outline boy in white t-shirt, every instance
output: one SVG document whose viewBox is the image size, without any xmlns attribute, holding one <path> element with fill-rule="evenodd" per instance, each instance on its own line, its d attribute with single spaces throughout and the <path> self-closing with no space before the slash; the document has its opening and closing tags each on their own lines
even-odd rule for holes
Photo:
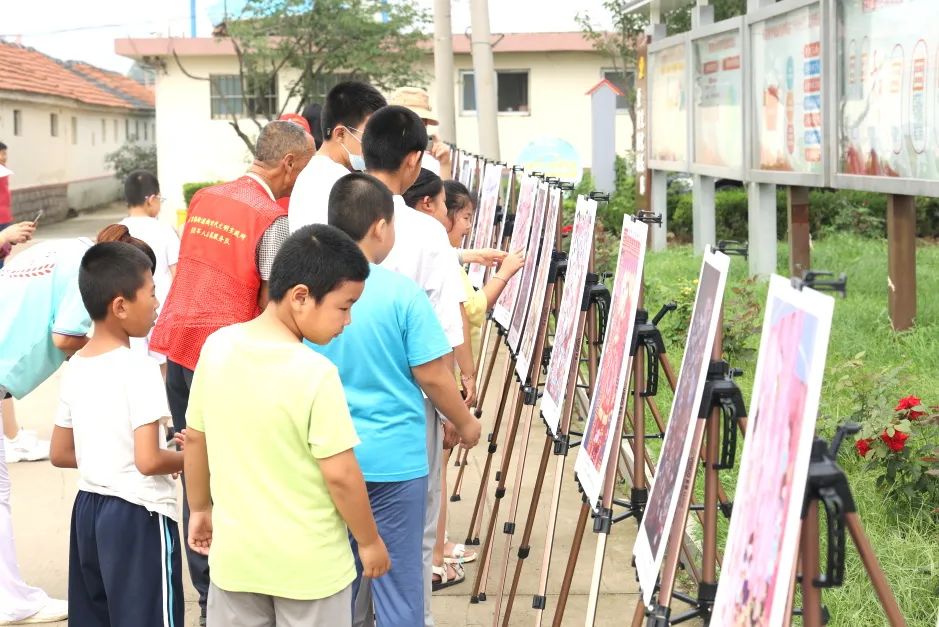
<svg viewBox="0 0 939 627">
<path fill-rule="evenodd" d="M 54 466 L 79 469 L 78 488 L 71 521 L 68 596 L 71 623 L 85 627 L 128 625 L 151 627 L 183 624 L 183 596 L 175 482 L 171 476 L 183 470 L 183 453 L 167 449 L 162 419 L 170 414 L 157 362 L 129 349 L 130 337 L 144 337 L 153 326 L 158 305 L 152 273 L 154 263 L 135 246 L 121 242 L 106 242 L 91 246 L 82 258 L 78 279 L 82 300 L 95 326 L 92 339 L 72 357 L 62 377 L 59 406 L 49 456 Z"/>
<path fill-rule="evenodd" d="M 153 251 L 157 259 L 153 277 L 156 289 L 156 296 L 160 304 L 166 301 L 176 270 L 180 248 L 180 238 L 171 225 L 158 219 L 163 198 L 160 194 L 159 182 L 151 172 L 141 170 L 130 173 L 125 181 L 124 188 L 125 199 L 128 205 L 128 216 L 120 222 L 128 228 L 131 235 L 147 243 Z M 149 335 L 144 338 L 131 338 L 131 349 L 147 353 L 158 361 L 165 376 L 166 357 L 158 353 L 149 351 Z"/>
</svg>

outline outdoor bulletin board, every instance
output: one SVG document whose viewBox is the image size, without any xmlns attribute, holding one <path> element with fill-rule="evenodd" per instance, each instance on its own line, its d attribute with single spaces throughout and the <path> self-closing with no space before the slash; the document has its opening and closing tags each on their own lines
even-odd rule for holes
<svg viewBox="0 0 939 627">
<path fill-rule="evenodd" d="M 821 187 L 825 185 L 829 158 L 825 140 L 831 96 L 825 88 L 829 65 L 824 56 L 828 54 L 823 5 L 817 0 L 794 0 L 776 4 L 748 15 L 751 119 L 749 179 L 758 182 Z"/>
<path fill-rule="evenodd" d="M 690 71 L 687 52 L 689 39 L 686 33 L 652 43 L 649 47 L 648 109 L 650 113 L 650 127 L 649 164 L 651 169 L 684 172 L 689 170 L 690 104 Z"/>
<path fill-rule="evenodd" d="M 833 179 L 836 186 L 886 193 L 939 195 L 939 21 L 936 0 L 838 0 L 835 15 L 836 62 L 838 75 L 836 96 L 840 114 L 836 133 L 833 139 L 835 165 Z"/>
<path fill-rule="evenodd" d="M 698 29 L 691 34 L 690 50 L 692 57 L 692 104 L 693 150 L 691 171 L 700 175 L 744 180 L 745 153 L 744 148 L 745 111 L 744 36 L 745 20 L 741 17 L 727 20 Z"/>
</svg>

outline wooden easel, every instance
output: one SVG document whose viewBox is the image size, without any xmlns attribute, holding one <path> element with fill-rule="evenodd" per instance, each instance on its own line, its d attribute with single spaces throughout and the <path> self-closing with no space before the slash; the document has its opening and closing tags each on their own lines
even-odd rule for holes
<svg viewBox="0 0 939 627">
<path fill-rule="evenodd" d="M 521 441 L 516 480 L 511 499 L 511 520 L 504 528 L 508 536 L 506 545 L 510 546 L 522 477 L 534 407 L 537 402 L 541 367 L 548 330 L 547 319 L 553 299 L 554 283 L 549 281 L 541 302 L 531 302 L 529 307 L 537 307 L 541 314 L 536 332 L 533 356 L 524 377 L 520 378 L 515 397 L 515 406 L 507 443 L 503 455 L 500 470 L 497 474 L 497 486 L 494 494 L 495 498 L 484 538 L 477 575 L 471 595 L 471 602 L 475 603 L 486 600 L 485 586 L 488 581 L 494 539 L 493 534 L 502 499 L 505 494 L 505 486 L 517 438 L 521 432 Z M 552 255 L 550 260 L 553 265 L 558 259 L 555 255 L 556 225 L 543 224 L 539 243 L 529 242 L 529 254 L 540 249 L 539 260 L 545 255 Z M 559 194 L 557 202 L 555 223 L 561 221 L 563 197 Z M 528 407 L 524 420 L 520 419 L 524 406 Z M 480 495 L 485 492 L 485 480 L 480 485 Z M 552 278 L 558 278 L 555 270 Z M 474 518 L 481 520 L 474 512 Z M 540 264 L 536 264 L 534 273 Z"/>
</svg>

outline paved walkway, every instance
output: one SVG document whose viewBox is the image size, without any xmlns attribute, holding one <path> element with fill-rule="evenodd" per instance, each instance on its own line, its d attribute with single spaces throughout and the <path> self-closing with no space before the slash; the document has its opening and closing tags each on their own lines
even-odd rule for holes
<svg viewBox="0 0 939 627">
<path fill-rule="evenodd" d="M 76 471 L 55 469 L 47 462 L 11 464 L 15 532 L 21 568 L 28 582 L 43 587 L 51 596 L 66 597 L 69 518 L 76 489 Z M 437 624 L 443 627 L 491 625 L 500 574 L 505 535 L 501 532 L 510 504 L 516 466 L 513 461 L 496 531 L 495 555 L 486 591 L 488 601 L 470 605 L 469 596 L 477 570 L 477 563 L 466 566 L 467 581 L 434 595 L 433 606 Z M 608 542 L 596 625 L 610 626 L 627 624 L 637 601 L 637 587 L 630 563 L 635 524 L 628 520 L 616 526 Z M 581 501 L 572 477 L 573 454 L 566 465 L 554 553 L 551 565 L 545 623 L 550 624 Z M 553 474 L 553 458 L 549 466 L 531 545 L 531 554 L 525 565 L 510 625 L 529 625 L 533 623 L 532 597 L 538 586 L 542 548 L 547 524 L 547 508 L 544 501 L 550 497 Z M 54 376 L 16 406 L 18 418 L 25 427 L 37 430 L 44 437 L 50 437 L 58 392 L 58 376 Z M 482 445 L 470 454 L 460 502 L 451 504 L 449 529 L 452 538 L 460 542 L 466 535 L 486 453 Z M 596 542 L 588 524 L 563 625 L 583 625 Z M 123 207 L 118 205 L 39 229 L 37 238 L 92 236 L 102 227 L 123 217 Z M 537 415 L 531 429 L 515 538 L 521 534 L 544 441 L 544 428 Z M 193 590 L 186 576 L 187 626 L 197 625 L 198 611 Z M 483 408 L 484 434 L 490 431 L 498 398 L 491 392 Z M 501 460 L 505 440 L 504 433 L 495 460 Z M 514 568 L 516 548 L 511 549 L 510 568 Z M 492 481 L 488 491 L 490 500 L 496 484 Z M 451 466 L 450 486 L 456 474 Z M 501 358 L 495 372 L 501 374 Z"/>
</svg>

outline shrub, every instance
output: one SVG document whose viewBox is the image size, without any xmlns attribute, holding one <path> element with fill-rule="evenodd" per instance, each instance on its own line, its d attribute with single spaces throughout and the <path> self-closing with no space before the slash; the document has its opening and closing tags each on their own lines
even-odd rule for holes
<svg viewBox="0 0 939 627">
<path fill-rule="evenodd" d="M 105 160 L 108 165 L 115 173 L 115 177 L 122 181 L 132 172 L 138 170 L 145 170 L 158 176 L 157 163 L 157 153 L 155 144 L 141 144 L 134 141 L 127 141 L 119 149 L 105 156 Z"/>
<path fill-rule="evenodd" d="M 195 193 L 201 189 L 219 184 L 221 181 L 209 181 L 205 182 L 196 182 L 184 183 L 182 187 L 183 187 L 184 200 L 187 207 L 188 207 Z"/>
</svg>

